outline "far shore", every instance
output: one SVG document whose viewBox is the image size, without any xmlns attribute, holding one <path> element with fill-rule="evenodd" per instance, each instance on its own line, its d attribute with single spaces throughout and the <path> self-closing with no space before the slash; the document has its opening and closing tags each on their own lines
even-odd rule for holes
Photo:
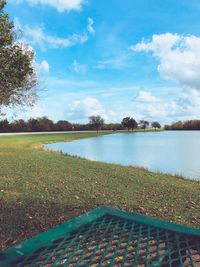
<svg viewBox="0 0 200 267">
<path fill-rule="evenodd" d="M 95 133 L 98 131 L 94 130 L 89 130 L 87 131 L 53 131 L 31 132 L 0 132 L 0 136 L 19 135 L 32 135 L 49 134 L 66 134 L 83 133 Z M 150 128 L 145 130 L 141 129 L 136 129 L 132 131 L 133 130 L 127 131 L 129 130 L 115 130 L 117 131 L 111 130 L 99 130 L 98 133 L 117 133 L 130 132 L 128 133 L 135 132 L 143 132 L 156 131 L 154 132 L 164 131 L 164 129 L 159 129 L 155 130 L 154 128 Z"/>
<path fill-rule="evenodd" d="M 92 130 L 90 131 L 56 131 L 40 132 L 12 132 L 4 133 L 0 133 L 0 136 L 19 135 L 31 135 L 48 134 L 66 134 L 83 133 L 94 133 L 97 131 Z M 99 133 L 108 132 L 114 132 L 110 130 L 101 130 L 97 132 L 99 132 Z"/>
</svg>

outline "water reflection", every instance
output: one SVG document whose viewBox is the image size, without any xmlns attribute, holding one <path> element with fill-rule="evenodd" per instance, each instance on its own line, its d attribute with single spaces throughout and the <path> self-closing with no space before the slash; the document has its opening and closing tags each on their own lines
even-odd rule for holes
<svg viewBox="0 0 200 267">
<path fill-rule="evenodd" d="M 64 142 L 46 145 L 48 149 L 62 150 L 65 153 L 82 157 L 89 159 L 111 163 L 118 163 L 124 165 L 131 165 L 145 167 L 153 171 L 160 171 L 175 174 L 179 174 L 189 178 L 200 179 L 200 160 L 199 156 L 200 146 L 200 131 L 168 131 L 164 132 L 131 133 L 122 133 L 93 138 L 83 139 L 71 142 Z"/>
</svg>

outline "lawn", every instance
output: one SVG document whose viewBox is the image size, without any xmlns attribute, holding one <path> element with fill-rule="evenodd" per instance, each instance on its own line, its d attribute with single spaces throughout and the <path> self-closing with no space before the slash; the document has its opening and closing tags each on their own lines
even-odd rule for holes
<svg viewBox="0 0 200 267">
<path fill-rule="evenodd" d="M 36 135 L 14 136 L 0 136 L 0 231 L 1 235 L 0 240 L 0 248 L 3 249 L 16 243 L 22 241 L 65 221 L 73 217 L 81 214 L 101 204 L 150 215 L 158 218 L 196 227 L 200 225 L 200 182 L 186 180 L 164 174 L 150 172 L 148 170 L 90 161 L 53 152 L 48 152 L 43 150 L 41 144 L 45 143 L 65 140 L 70 141 L 80 138 L 91 137 L 97 135 L 94 133 L 80 133 L 78 134 L 56 134 Z"/>
</svg>

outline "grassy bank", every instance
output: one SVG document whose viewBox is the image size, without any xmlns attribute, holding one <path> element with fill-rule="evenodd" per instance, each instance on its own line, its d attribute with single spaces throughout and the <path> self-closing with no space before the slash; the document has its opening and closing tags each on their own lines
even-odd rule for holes
<svg viewBox="0 0 200 267">
<path fill-rule="evenodd" d="M 163 219 L 196 227 L 200 226 L 200 183 L 192 181 L 180 179 L 169 175 L 161 174 L 157 174 L 141 169 L 97 162 L 93 162 L 86 160 L 50 152 L 43 151 L 40 144 L 51 142 L 64 140 L 69 141 L 80 138 L 95 136 L 95 133 L 84 133 L 80 134 L 52 134 L 27 136 L 0 136 L 0 143 L 0 243 L 1 249 L 19 242 L 93 208 L 101 204 L 117 207 L 129 211 L 134 211 L 157 217 Z"/>
</svg>

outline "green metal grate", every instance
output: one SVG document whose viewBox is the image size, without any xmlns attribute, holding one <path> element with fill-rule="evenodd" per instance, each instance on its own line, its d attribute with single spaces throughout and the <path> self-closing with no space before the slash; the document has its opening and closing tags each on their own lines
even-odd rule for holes
<svg viewBox="0 0 200 267">
<path fill-rule="evenodd" d="M 60 266 L 66 266 L 70 267 L 79 266 L 89 266 L 93 267 L 102 266 L 113 266 L 117 267 L 122 266 L 161 266 L 165 267 L 190 266 L 200 266 L 200 230 L 169 223 L 149 218 L 149 217 L 133 213 L 129 213 L 101 206 L 91 212 L 65 223 L 35 237 L 11 248 L 0 254 L 0 266 L 5 267 L 33 267 L 41 266 L 45 267 Z"/>
</svg>

